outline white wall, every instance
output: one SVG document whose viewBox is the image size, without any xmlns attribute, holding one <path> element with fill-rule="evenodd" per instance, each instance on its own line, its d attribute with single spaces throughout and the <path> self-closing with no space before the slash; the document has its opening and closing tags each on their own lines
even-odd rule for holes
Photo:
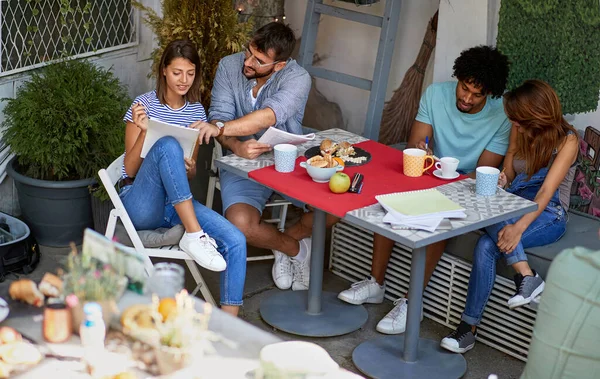
<svg viewBox="0 0 600 379">
<path fill-rule="evenodd" d="M 454 61 L 461 51 L 474 46 L 488 44 L 488 1 L 484 0 L 442 0 L 439 4 L 439 14 L 438 29 L 434 62 L 433 82 L 439 82 L 451 80 Z"/>
<path fill-rule="evenodd" d="M 379 28 L 369 26 L 327 16 L 322 16 L 315 51 L 323 59 L 317 66 L 365 78 L 372 79 L 380 32 Z M 403 0 L 390 75 L 387 90 L 386 101 L 390 98 L 394 90 L 398 88 L 406 72 L 414 62 L 419 51 L 429 19 L 433 16 L 438 7 L 439 0 Z M 359 134 L 363 131 L 370 92 L 322 79 L 316 79 L 316 86 L 328 99 L 340 105 L 344 119 L 346 129 Z M 298 37 L 301 36 L 306 8 L 307 0 L 286 0 L 285 5 L 286 19 Z M 385 0 L 368 7 L 360 7 L 339 1 L 326 0 L 325 3 L 370 14 L 383 15 L 386 1 L 399 1 L 397 0 Z M 425 87 L 432 82 L 432 66 L 431 61 L 425 76 Z"/>
</svg>

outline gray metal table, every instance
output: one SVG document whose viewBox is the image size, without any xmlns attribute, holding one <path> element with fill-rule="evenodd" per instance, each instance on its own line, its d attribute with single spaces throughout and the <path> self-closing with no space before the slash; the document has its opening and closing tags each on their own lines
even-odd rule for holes
<svg viewBox="0 0 600 379">
<path fill-rule="evenodd" d="M 537 205 L 533 202 L 524 199 L 501 190 L 494 196 L 488 198 L 474 195 L 475 180 L 468 179 L 436 187 L 448 197 L 466 209 L 467 218 L 458 220 L 452 220 L 452 229 L 436 231 L 432 233 L 414 230 L 392 230 L 389 225 L 382 222 L 385 212 L 381 206 L 377 204 L 349 212 L 344 219 L 355 224 L 389 238 L 413 250 L 408 298 L 407 327 L 404 335 L 379 337 L 362 343 L 353 352 L 353 362 L 362 373 L 375 378 L 460 378 L 466 372 L 466 362 L 462 355 L 451 353 L 440 348 L 439 341 L 419 338 L 420 315 L 422 304 L 426 251 L 427 245 L 473 231 L 514 217 L 518 217 L 537 209 Z"/>
<path fill-rule="evenodd" d="M 326 222 L 326 213 L 319 209 L 314 209 L 312 248 L 310 266 L 310 281 L 308 291 L 282 291 L 276 290 L 260 304 L 261 317 L 270 325 L 280 330 L 297 335 L 316 337 L 322 337 L 335 336 L 349 333 L 358 329 L 367 321 L 368 313 L 363 306 L 350 305 L 338 299 L 336 293 L 322 291 Z M 227 170 L 247 179 L 250 171 L 269 166 L 274 164 L 272 153 L 267 153 L 253 160 L 244 159 L 231 154 L 219 159 L 215 163 L 218 168 Z M 307 148 L 320 144 L 323 139 L 328 138 L 338 141 L 347 141 L 354 144 L 368 140 L 342 129 L 330 129 L 330 130 L 318 132 L 315 140 L 299 145 L 299 154 L 303 155 Z"/>
</svg>

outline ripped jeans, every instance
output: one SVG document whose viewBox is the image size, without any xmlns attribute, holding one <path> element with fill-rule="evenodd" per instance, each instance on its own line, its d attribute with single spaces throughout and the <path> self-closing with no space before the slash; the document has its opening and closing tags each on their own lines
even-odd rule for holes
<svg viewBox="0 0 600 379">
<path fill-rule="evenodd" d="M 496 244 L 498 240 L 498 232 L 507 225 L 516 223 L 521 217 L 514 218 L 485 228 L 486 233 L 478 239 L 474 252 L 473 266 L 470 277 L 466 303 L 461 319 L 471 325 L 478 325 L 482 318 L 484 310 L 492 291 L 496 275 L 496 262 L 504 257 L 508 265 L 527 260 L 525 248 L 547 245 L 557 241 L 563 236 L 566 230 L 567 217 L 563 208 L 560 203 L 557 191 L 542 213 L 535 219 L 523 233 L 520 241 L 514 251 L 509 254 L 501 253 Z M 523 173 L 517 176 L 507 191 L 530 200 L 534 199 L 547 174 L 548 168 L 544 168 L 527 180 Z"/>
<path fill-rule="evenodd" d="M 122 188 L 119 195 L 134 225 L 137 230 L 146 230 L 164 227 L 169 228 L 182 223 L 174 207 L 178 203 L 191 199 L 197 219 L 202 229 L 212 237 L 217 243 L 219 251 L 227 263 L 227 269 L 220 274 L 220 301 L 221 305 L 241 306 L 242 302 L 246 271 L 246 241 L 243 233 L 221 215 L 193 199 L 186 173 L 182 148 L 174 137 L 163 137 L 155 143 L 143 161 L 141 166 L 133 183 Z"/>
</svg>

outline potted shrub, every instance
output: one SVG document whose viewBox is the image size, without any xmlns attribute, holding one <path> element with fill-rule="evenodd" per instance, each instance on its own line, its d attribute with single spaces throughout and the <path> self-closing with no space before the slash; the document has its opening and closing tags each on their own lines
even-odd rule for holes
<svg viewBox="0 0 600 379">
<path fill-rule="evenodd" d="M 5 120 L 2 124 L 4 131 L 4 139 L 16 156 L 8 166 L 7 173 L 15 180 L 22 215 L 40 244 L 51 246 L 67 246 L 70 242 L 81 243 L 84 229 L 93 226 L 89 186 L 95 183 L 94 177 L 100 168 L 108 166 L 124 149 L 124 127 L 122 118 L 131 102 L 126 90 L 112 72 L 85 60 L 62 60 L 33 73 L 30 79 L 20 87 L 14 99 L 8 99 L 4 110 Z"/>
</svg>

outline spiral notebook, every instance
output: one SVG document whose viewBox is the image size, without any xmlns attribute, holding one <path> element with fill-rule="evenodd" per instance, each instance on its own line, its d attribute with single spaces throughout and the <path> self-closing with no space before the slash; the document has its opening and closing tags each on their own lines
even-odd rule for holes
<svg viewBox="0 0 600 379">
<path fill-rule="evenodd" d="M 448 198 L 438 190 L 434 189 L 394 193 L 376 196 L 376 199 L 379 203 L 387 212 L 383 220 L 384 222 L 389 223 L 396 229 L 417 229 L 426 230 L 431 232 L 443 225 L 447 227 L 448 222 L 442 223 L 445 219 L 454 218 L 462 218 L 466 217 L 465 209 Z"/>
</svg>

